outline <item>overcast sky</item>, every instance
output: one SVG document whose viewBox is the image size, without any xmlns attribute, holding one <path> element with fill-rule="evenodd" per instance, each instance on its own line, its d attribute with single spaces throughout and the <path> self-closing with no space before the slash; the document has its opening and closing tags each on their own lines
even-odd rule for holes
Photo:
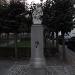
<svg viewBox="0 0 75 75">
<path fill-rule="evenodd" d="M 29 3 L 29 5 L 32 1 L 36 3 L 40 3 L 40 0 L 27 0 L 27 3 Z M 9 2 L 11 0 L 6 0 Z M 44 3 L 46 0 L 43 0 Z"/>
<path fill-rule="evenodd" d="M 32 1 L 36 3 L 40 3 L 40 0 L 28 0 L 26 1 L 30 4 Z M 46 0 L 43 0 L 44 3 Z"/>
</svg>

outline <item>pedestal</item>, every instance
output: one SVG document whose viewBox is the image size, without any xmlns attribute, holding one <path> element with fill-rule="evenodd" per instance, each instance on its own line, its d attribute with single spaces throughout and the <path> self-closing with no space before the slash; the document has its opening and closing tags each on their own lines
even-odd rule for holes
<svg viewBox="0 0 75 75">
<path fill-rule="evenodd" d="M 30 74 L 31 75 L 47 75 L 47 73 L 46 68 L 31 68 L 32 70 Z"/>
<path fill-rule="evenodd" d="M 32 25 L 31 30 L 31 61 L 30 62 L 32 70 L 32 74 L 35 75 L 45 75 L 45 65 L 46 67 L 45 62 L 44 54 L 44 50 L 43 47 L 44 49 L 43 36 L 43 26 L 41 25 L 35 24 L 37 25 Z"/>
</svg>

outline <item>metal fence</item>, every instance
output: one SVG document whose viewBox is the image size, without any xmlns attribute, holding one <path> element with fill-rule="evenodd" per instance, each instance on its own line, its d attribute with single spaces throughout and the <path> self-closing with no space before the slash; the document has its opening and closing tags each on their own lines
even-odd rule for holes
<svg viewBox="0 0 75 75">
<path fill-rule="evenodd" d="M 28 33 L 18 33 L 17 36 L 16 49 L 15 46 L 15 37 L 14 33 L 1 33 L 0 38 L 0 57 L 6 57 L 7 59 L 7 57 L 11 58 L 15 58 L 16 55 L 18 59 L 19 58 L 25 58 L 23 57 L 27 58 L 25 57 L 30 57 L 31 51 L 31 36 L 30 35 L 32 34 Z M 17 49 L 16 51 L 14 50 Z M 16 53 L 15 54 L 15 52 L 16 52 Z"/>
</svg>

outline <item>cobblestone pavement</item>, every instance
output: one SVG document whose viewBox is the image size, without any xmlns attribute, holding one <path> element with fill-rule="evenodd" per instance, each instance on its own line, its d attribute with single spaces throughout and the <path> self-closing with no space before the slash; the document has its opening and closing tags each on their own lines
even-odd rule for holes
<svg viewBox="0 0 75 75">
<path fill-rule="evenodd" d="M 46 75 L 75 75 L 75 64 L 71 64 L 67 62 L 63 63 L 61 59 L 60 61 L 60 58 L 56 57 L 52 57 L 54 58 L 50 58 L 46 60 L 46 66 L 47 64 L 46 69 Z M 6 61 L 2 62 L 0 60 L 0 75 L 31 75 L 32 69 L 30 67 L 29 61 L 18 61 L 8 62 L 4 62 Z M 38 75 L 39 75 L 39 74 L 38 73 Z"/>
<path fill-rule="evenodd" d="M 52 68 L 54 72 L 54 74 L 53 75 L 75 75 L 75 66 L 67 65 L 63 65 L 65 66 L 49 66 L 48 69 L 50 70 Z M 55 74 L 55 73 L 56 73 L 57 74 Z"/>
<path fill-rule="evenodd" d="M 31 75 L 32 68 L 31 70 L 30 66 L 29 61 L 25 61 L 27 60 L 23 61 L 25 60 L 21 61 L 9 61 L 3 60 L 2 62 L 0 59 L 0 75 Z M 75 75 L 75 64 L 74 66 L 69 64 L 63 63 L 61 62 L 63 61 L 58 61 L 59 59 L 57 61 L 57 58 L 54 58 L 54 57 L 45 61 L 47 61 L 46 65 L 47 63 L 46 69 L 47 75 Z"/>
<path fill-rule="evenodd" d="M 65 66 L 66 65 L 62 66 L 47 66 L 46 69 L 46 75 L 75 75 L 75 66 L 69 66 L 71 65 Z M 7 74 L 8 75 L 32 75 L 30 74 L 32 70 L 31 69 L 29 65 L 14 65 L 14 66 L 10 68 Z"/>
<path fill-rule="evenodd" d="M 57 60 L 56 56 L 54 59 L 54 57 L 45 61 L 47 61 L 46 65 L 47 63 L 46 70 L 46 75 L 75 75 L 75 64 L 74 66 L 66 63 L 62 63 L 62 61 L 57 61 L 60 59 Z M 14 63 L 15 64 L 10 67 L 5 75 L 31 75 L 32 71 L 31 67 L 30 66 L 29 61 L 19 61 L 18 63 L 18 61 Z M 38 73 L 38 75 L 39 75 L 39 74 Z"/>
<path fill-rule="evenodd" d="M 9 61 L 5 60 L 0 60 L 0 75 L 5 75 L 9 68 L 14 65 L 14 62 L 7 60 Z"/>
<path fill-rule="evenodd" d="M 2 59 L 4 60 L 0 59 L 0 75 L 6 75 L 8 73 L 9 69 L 14 68 L 13 66 L 18 65 L 22 65 L 21 64 L 25 65 L 29 62 L 25 60 L 26 61 L 22 60 L 21 62 L 21 60 L 17 61 L 13 60 L 8 60 Z M 17 67 L 18 66 L 16 66 L 16 67 Z M 16 71 L 17 71 L 17 70 L 16 69 Z"/>
</svg>

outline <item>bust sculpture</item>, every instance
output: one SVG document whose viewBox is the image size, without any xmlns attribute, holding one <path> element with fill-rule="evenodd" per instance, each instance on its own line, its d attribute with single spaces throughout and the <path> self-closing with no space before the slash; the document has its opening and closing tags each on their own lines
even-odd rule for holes
<svg viewBox="0 0 75 75">
<path fill-rule="evenodd" d="M 42 18 L 41 18 L 43 14 L 43 13 L 42 9 L 40 5 L 36 5 L 36 7 L 33 12 L 32 14 L 33 20 L 33 24 L 41 24 L 42 22 Z"/>
</svg>

